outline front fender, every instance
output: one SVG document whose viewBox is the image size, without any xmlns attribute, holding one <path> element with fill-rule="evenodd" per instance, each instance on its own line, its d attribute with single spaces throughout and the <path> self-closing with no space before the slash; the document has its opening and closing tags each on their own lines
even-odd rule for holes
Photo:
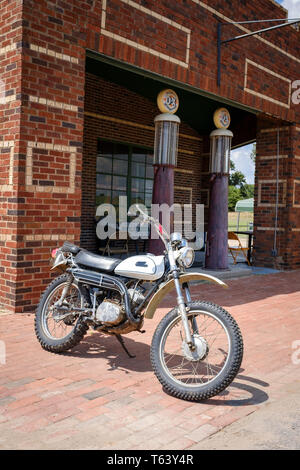
<svg viewBox="0 0 300 470">
<path fill-rule="evenodd" d="M 153 296 L 146 308 L 144 316 L 146 318 L 152 319 L 157 308 L 160 303 L 165 296 L 171 291 L 175 288 L 174 278 L 161 285 L 159 289 Z M 192 273 L 188 274 L 184 274 L 180 275 L 179 280 L 181 284 L 192 281 L 207 281 L 212 282 L 222 287 L 227 288 L 227 284 L 215 277 L 207 274 L 201 273 Z"/>
</svg>

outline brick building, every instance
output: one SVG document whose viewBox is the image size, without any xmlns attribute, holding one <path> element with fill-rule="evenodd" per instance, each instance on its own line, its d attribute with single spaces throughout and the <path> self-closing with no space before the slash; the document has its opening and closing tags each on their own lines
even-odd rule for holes
<svg viewBox="0 0 300 470">
<path fill-rule="evenodd" d="M 217 23 L 226 23 L 221 32 L 225 39 L 257 30 L 257 24 L 232 24 L 237 21 L 287 18 L 287 12 L 273 0 L 234 0 L 230 1 L 204 0 L 153 1 L 143 0 L 2 0 L 0 7 L 0 253 L 0 305 L 17 312 L 32 310 L 49 279 L 49 251 L 66 239 L 93 250 L 96 246 L 94 218 L 97 201 L 112 200 L 118 195 L 130 192 L 129 197 L 151 198 L 151 155 L 154 137 L 154 118 L 158 113 L 156 97 L 160 90 L 171 87 L 180 97 L 179 116 L 181 120 L 178 159 L 174 181 L 175 202 L 204 203 L 208 213 L 209 175 L 209 134 L 214 127 L 212 117 L 215 108 L 226 106 L 232 116 L 233 147 L 251 142 L 257 141 L 254 230 L 254 263 L 259 266 L 276 266 L 281 269 L 294 269 L 300 266 L 300 108 L 293 97 L 295 82 L 300 79 L 300 31 L 292 25 L 221 46 L 221 82 L 217 84 Z M 124 158 L 131 173 L 124 178 Z M 271 256 L 276 233 L 277 256 Z M 268 27 L 271 23 L 259 23 L 259 28 Z M 133 173 L 142 167 L 143 176 Z"/>
</svg>

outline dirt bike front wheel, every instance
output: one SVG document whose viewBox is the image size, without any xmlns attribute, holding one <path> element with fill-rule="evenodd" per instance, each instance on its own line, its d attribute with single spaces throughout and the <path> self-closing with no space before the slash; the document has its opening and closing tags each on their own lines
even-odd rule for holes
<svg viewBox="0 0 300 470">
<path fill-rule="evenodd" d="M 154 372 L 160 382 L 168 393 L 178 398 L 193 401 L 205 400 L 218 394 L 226 388 L 232 382 L 239 371 L 243 355 L 243 342 L 241 333 L 236 322 L 230 314 L 222 308 L 209 302 L 199 301 L 189 303 L 188 318 L 191 332 L 194 342 L 194 351 L 189 346 L 185 341 L 185 336 L 181 317 L 176 307 L 170 311 L 159 323 L 153 336 L 151 347 L 151 361 Z"/>
</svg>

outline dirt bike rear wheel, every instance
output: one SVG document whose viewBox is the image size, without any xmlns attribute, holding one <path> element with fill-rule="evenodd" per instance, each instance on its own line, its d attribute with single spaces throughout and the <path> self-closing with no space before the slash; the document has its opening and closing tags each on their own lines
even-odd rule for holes
<svg viewBox="0 0 300 470">
<path fill-rule="evenodd" d="M 157 327 L 152 340 L 151 349 L 151 361 L 154 372 L 160 382 L 168 393 L 178 398 L 193 401 L 205 400 L 222 392 L 234 379 L 239 371 L 243 355 L 243 342 L 241 333 L 236 322 L 229 313 L 222 308 L 210 302 L 200 301 L 189 303 L 188 317 L 191 333 L 194 339 L 195 350 L 191 351 L 185 340 L 185 336 L 181 318 L 177 308 L 170 311 L 161 321 Z"/>
<path fill-rule="evenodd" d="M 50 284 L 42 295 L 35 316 L 35 332 L 38 340 L 43 348 L 48 351 L 56 353 L 60 353 L 68 350 L 74 347 L 82 340 L 88 329 L 88 327 L 76 314 L 72 313 L 72 306 L 80 307 L 82 303 L 82 299 L 77 284 L 72 280 L 70 284 L 70 278 L 68 274 L 63 274 L 57 278 Z M 54 305 L 60 297 L 63 290 L 69 284 L 70 288 L 64 302 L 70 306 L 70 315 L 66 316 L 56 311 Z"/>
</svg>

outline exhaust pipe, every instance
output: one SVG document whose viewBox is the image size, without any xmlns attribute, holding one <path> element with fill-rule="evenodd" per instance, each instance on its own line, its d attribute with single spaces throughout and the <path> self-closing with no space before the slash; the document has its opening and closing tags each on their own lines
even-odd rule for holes
<svg viewBox="0 0 300 470">
<path fill-rule="evenodd" d="M 136 325 L 140 323 L 141 319 L 140 317 L 135 317 L 131 311 L 129 298 L 127 289 L 123 282 L 111 276 L 101 273 L 94 272 L 94 271 L 78 269 L 71 270 L 73 275 L 77 282 L 82 283 L 109 290 L 113 290 L 119 292 L 123 300 L 124 300 L 125 310 L 128 320 L 132 325 Z"/>
</svg>

